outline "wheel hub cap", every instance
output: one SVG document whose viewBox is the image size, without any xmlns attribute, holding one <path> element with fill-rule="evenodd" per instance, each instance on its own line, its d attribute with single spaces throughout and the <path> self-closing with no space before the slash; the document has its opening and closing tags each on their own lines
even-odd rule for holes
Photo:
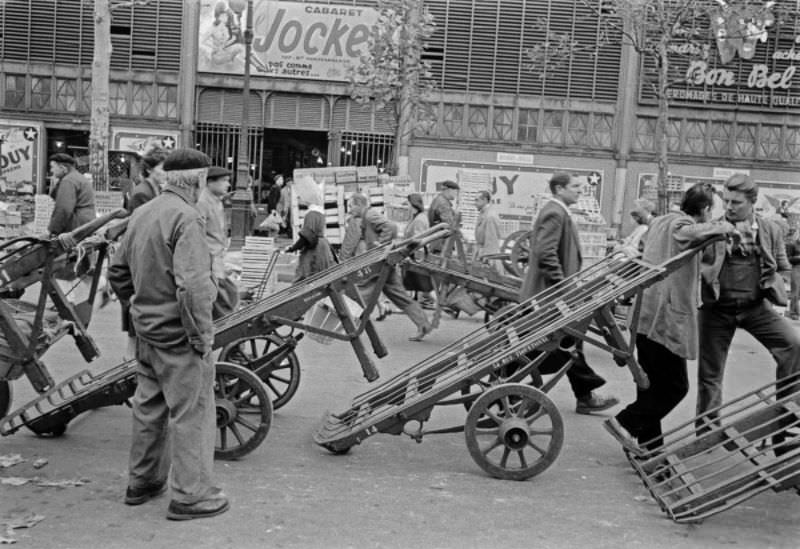
<svg viewBox="0 0 800 549">
<path fill-rule="evenodd" d="M 513 450 L 519 450 L 525 448 L 527 445 L 529 437 L 528 426 L 526 422 L 523 418 L 511 418 L 504 421 L 499 429 L 499 435 L 505 446 Z"/>
</svg>

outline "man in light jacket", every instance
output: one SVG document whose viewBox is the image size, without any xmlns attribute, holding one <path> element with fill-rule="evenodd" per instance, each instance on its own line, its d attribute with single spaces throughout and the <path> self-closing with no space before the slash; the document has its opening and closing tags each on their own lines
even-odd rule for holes
<svg viewBox="0 0 800 549">
<path fill-rule="evenodd" d="M 688 391 L 687 361 L 696 359 L 698 346 L 697 333 L 697 316 L 700 257 L 696 255 L 663 280 L 645 289 L 642 295 L 639 321 L 636 327 L 636 345 L 638 361 L 651 383 L 647 389 L 637 388 L 637 399 L 614 417 L 605 421 L 604 426 L 626 449 L 636 454 L 642 453 L 641 444 L 646 444 L 647 451 L 662 446 L 661 420 L 684 398 Z M 671 212 L 653 219 L 645 238 L 643 260 L 656 266 L 686 250 L 699 245 L 716 235 L 727 235 L 734 231 L 733 225 L 725 221 L 708 223 L 713 202 L 713 192 L 707 185 L 699 183 L 687 190 L 683 198 L 680 212 Z"/>
</svg>

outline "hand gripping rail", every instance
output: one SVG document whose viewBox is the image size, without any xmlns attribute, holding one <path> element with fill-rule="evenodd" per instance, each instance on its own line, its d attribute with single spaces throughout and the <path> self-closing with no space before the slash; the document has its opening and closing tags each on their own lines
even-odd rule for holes
<svg viewBox="0 0 800 549">
<path fill-rule="evenodd" d="M 636 294 L 690 260 L 700 248 L 695 248 L 682 253 L 661 265 L 653 265 L 620 253 L 612 255 L 519 304 L 500 313 L 483 326 L 403 372 L 354 398 L 350 407 L 343 412 L 327 415 L 314 437 L 315 442 L 333 452 L 344 452 L 371 435 L 378 433 L 401 434 L 409 421 L 425 422 L 437 403 L 453 404 L 443 398 L 489 378 L 502 378 L 504 368 L 537 351 L 540 355 L 504 381 L 519 381 L 536 368 L 547 354 L 557 349 L 565 337 L 580 338 L 624 358 L 638 384 L 646 388 L 647 379 L 632 356 L 633 341 L 625 342 L 609 309 L 616 299 Z M 605 344 L 588 337 L 584 331 L 591 320 L 600 325 Z M 569 363 L 542 390 L 547 391 L 567 370 Z M 421 438 L 422 430 L 410 436 Z"/>
</svg>

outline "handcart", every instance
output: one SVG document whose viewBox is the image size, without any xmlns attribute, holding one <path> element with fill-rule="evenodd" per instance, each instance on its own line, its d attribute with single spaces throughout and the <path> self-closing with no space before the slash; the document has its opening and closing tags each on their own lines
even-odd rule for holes
<svg viewBox="0 0 800 549">
<path fill-rule="evenodd" d="M 700 248 L 685 252 L 658 266 L 621 253 L 613 254 L 525 301 L 502 311 L 478 329 L 389 380 L 356 397 L 344 412 L 328 414 L 313 438 L 318 444 L 335 453 L 343 453 L 375 433 L 406 434 L 420 442 L 425 434 L 464 432 L 470 455 L 483 470 L 498 478 L 524 480 L 542 472 L 556 459 L 563 441 L 564 431 L 561 416 L 547 394 L 573 363 L 571 359 L 540 388 L 522 382 L 530 375 L 538 373 L 538 366 L 556 349 L 569 350 L 579 339 L 612 353 L 616 360 L 629 367 L 639 387 L 648 387 L 648 379 L 633 357 L 634 339 L 625 340 L 611 312 L 611 307 L 617 299 L 641 294 L 644 289 L 690 260 Z M 464 424 L 441 429 L 423 429 L 435 407 L 447 405 L 465 406 L 468 410 Z M 631 332 L 635 334 L 639 311 L 635 307 Z"/>
<path fill-rule="evenodd" d="M 670 519 L 678 523 L 697 522 L 730 508 L 768 490 L 779 491 L 794 489 L 800 494 L 800 371 L 781 380 L 770 383 L 723 404 L 665 433 L 662 445 L 653 445 L 654 449 L 638 456 L 627 453 L 630 462 L 655 500 Z"/>
<path fill-rule="evenodd" d="M 218 433 L 215 450 L 216 457 L 224 459 L 240 458 L 256 448 L 266 436 L 271 422 L 273 408 L 283 405 L 293 396 L 299 384 L 300 368 L 293 351 L 302 335 L 277 335 L 276 329 L 287 326 L 351 343 L 366 378 L 373 382 L 379 375 L 360 338 L 365 332 L 377 357 L 385 356 L 387 351 L 369 319 L 386 279 L 399 262 L 421 245 L 446 236 L 448 232 L 444 226 L 437 226 L 413 240 L 380 246 L 277 292 L 250 303 L 215 322 L 214 349 L 221 349 L 218 359 L 215 386 Z M 8 435 L 25 426 L 40 434 L 61 434 L 71 420 L 83 412 L 105 406 L 126 403 L 135 390 L 135 361 L 129 361 L 96 375 L 82 371 L 0 420 L 0 434 Z M 342 332 L 306 323 L 303 317 L 317 302 L 329 298 L 341 320 Z M 362 311 L 356 320 L 346 302 L 346 297 L 360 304 Z M 370 289 L 364 298 L 356 286 L 367 283 Z"/>
<path fill-rule="evenodd" d="M 75 248 L 66 247 L 60 239 L 29 236 L 12 239 L 0 245 L 0 418 L 8 413 L 12 399 L 11 381 L 25 375 L 38 393 L 52 389 L 55 383 L 40 358 L 56 341 L 67 334 L 71 335 L 85 360 L 90 362 L 100 354 L 97 347 L 87 332 L 101 273 L 100 266 L 107 254 L 109 242 L 102 238 L 90 238 L 94 233 L 112 220 L 128 215 L 124 209 L 119 209 L 75 229 L 68 239 L 77 244 Z M 73 305 L 57 282 L 56 278 L 73 277 L 75 271 L 81 269 L 90 273 L 90 286 L 87 301 Z M 35 303 L 19 299 L 29 287 L 38 283 L 41 287 Z"/>
</svg>

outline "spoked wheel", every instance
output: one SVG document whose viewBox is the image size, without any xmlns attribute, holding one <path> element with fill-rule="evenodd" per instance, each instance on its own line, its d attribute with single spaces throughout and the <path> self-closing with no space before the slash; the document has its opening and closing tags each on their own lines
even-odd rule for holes
<svg viewBox="0 0 800 549">
<path fill-rule="evenodd" d="M 10 382 L 6 380 L 0 380 L 0 418 L 6 417 L 11 409 L 11 403 L 13 399 L 13 390 Z"/>
<path fill-rule="evenodd" d="M 525 480 L 542 472 L 554 462 L 563 444 L 564 429 L 561 417 L 553 402 L 540 390 L 524 384 L 506 384 L 488 390 L 475 401 L 468 414 L 465 423 L 465 436 L 468 449 L 473 459 L 481 468 L 494 477 L 507 480 Z M 528 412 L 536 408 L 535 414 Z"/>
<path fill-rule="evenodd" d="M 522 253 L 523 249 L 528 253 L 528 230 L 520 230 L 512 233 L 505 239 L 501 247 L 501 252 L 509 258 L 502 261 L 503 266 L 508 273 L 515 276 L 521 276 L 527 265 L 527 261 L 528 255 Z M 514 250 L 518 250 L 514 258 Z"/>
<path fill-rule="evenodd" d="M 471 385 L 462 387 L 461 392 L 462 396 L 474 395 L 474 398 L 465 402 L 464 406 L 468 412 L 475 400 L 492 387 L 508 384 L 510 380 L 524 364 L 517 361 L 512 361 L 498 368 Z M 528 384 L 538 389 L 543 386 L 543 380 L 538 370 L 534 367 L 528 375 L 530 375 L 530 380 Z M 479 426 L 483 427 L 492 424 L 490 419 L 485 418 Z M 528 410 L 529 415 L 535 413 L 536 409 L 532 408 Z"/>
<path fill-rule="evenodd" d="M 279 409 L 291 399 L 299 387 L 300 379 L 300 370 L 299 361 L 293 350 L 293 346 L 287 344 L 285 339 L 275 334 L 245 338 L 233 342 L 226 346 L 220 354 L 220 361 L 235 363 L 255 372 L 267 387 L 271 397 L 273 410 Z"/>
<path fill-rule="evenodd" d="M 215 370 L 214 390 L 216 410 L 217 436 L 215 444 L 215 459 L 237 459 L 253 451 L 266 437 L 270 428 L 272 419 L 272 405 L 267 391 L 261 381 L 254 373 L 239 365 L 223 362 L 216 362 Z"/>
</svg>

